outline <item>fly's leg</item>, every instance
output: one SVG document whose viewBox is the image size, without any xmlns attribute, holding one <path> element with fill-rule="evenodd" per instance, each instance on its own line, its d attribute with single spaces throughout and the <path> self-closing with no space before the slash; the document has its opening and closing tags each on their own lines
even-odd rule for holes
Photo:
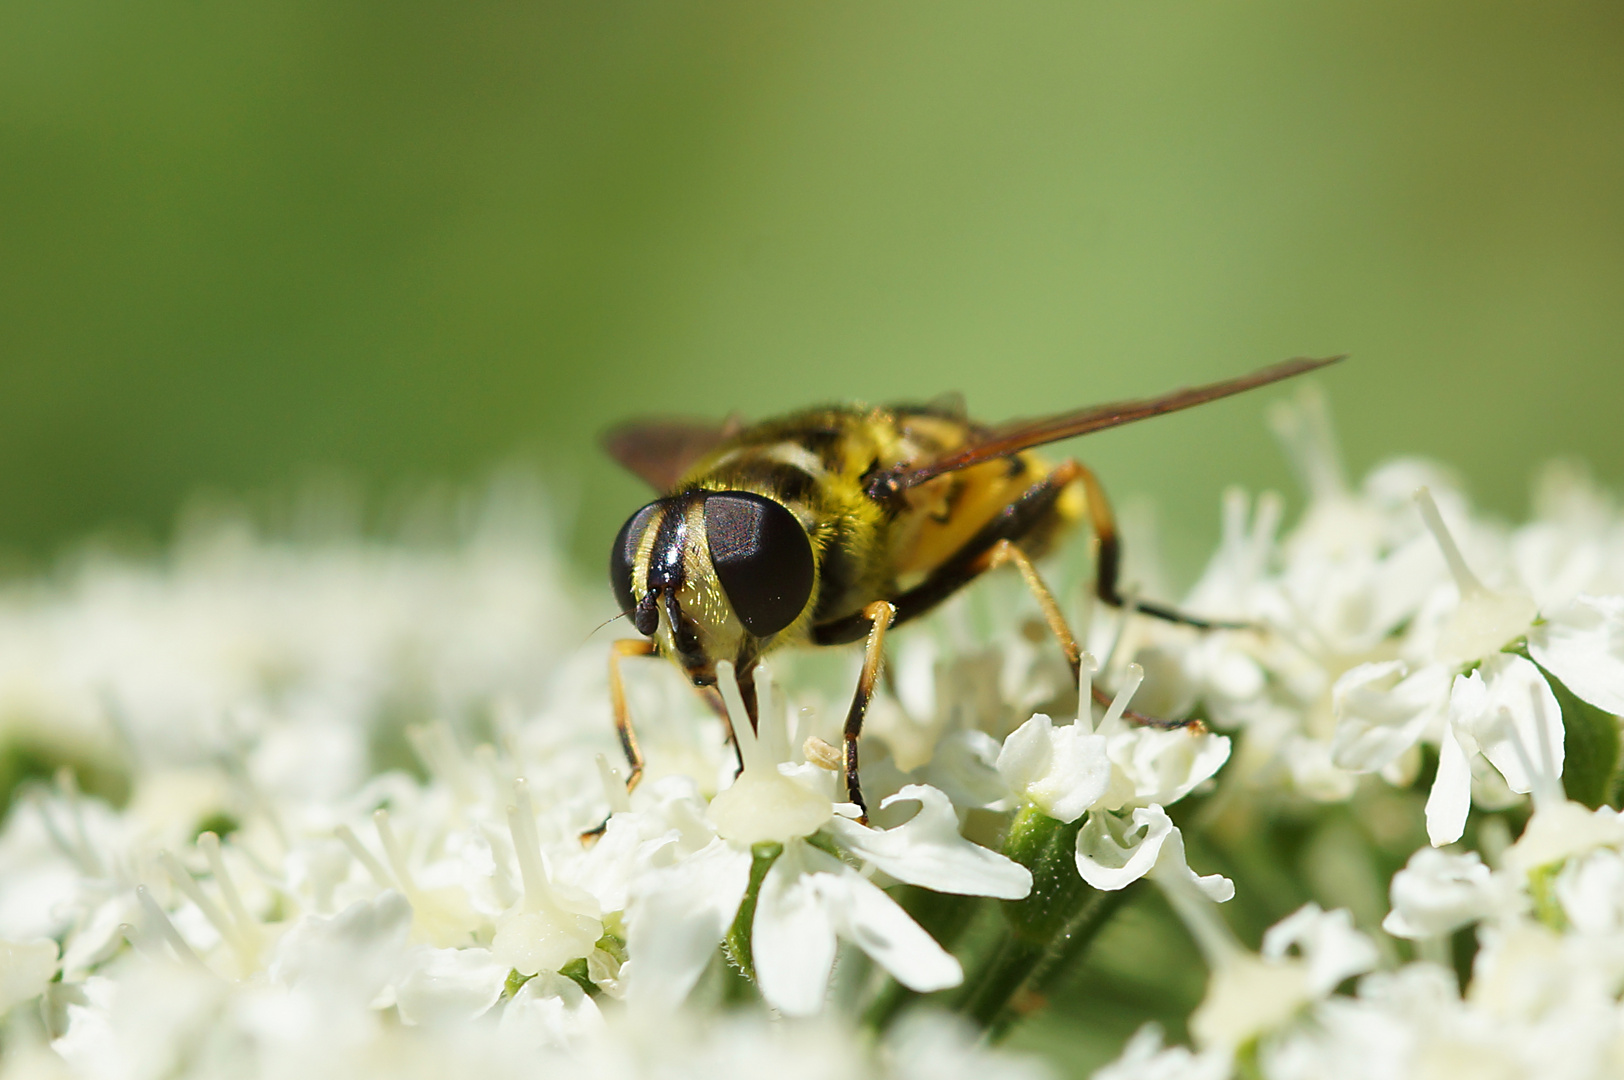
<svg viewBox="0 0 1624 1080">
<path fill-rule="evenodd" d="M 987 569 L 995 569 L 1006 563 L 1013 563 L 1019 571 L 1025 583 L 1039 605 L 1048 628 L 1057 640 L 1071 667 L 1074 679 L 1081 679 L 1081 650 L 1052 592 L 1042 579 L 1030 558 L 1011 541 L 1001 539 L 992 550 Z"/>
<path fill-rule="evenodd" d="M 610 649 L 608 669 L 608 685 L 612 714 L 618 737 L 629 767 L 626 788 L 628 793 L 634 789 L 640 780 L 644 769 L 644 760 L 626 702 L 625 689 L 620 664 L 624 658 L 654 656 L 657 650 L 653 641 L 627 638 L 614 641 Z M 608 818 L 580 836 L 584 844 L 592 843 L 607 830 Z"/>
<path fill-rule="evenodd" d="M 1060 468 L 1072 467 L 1075 478 L 1084 485 L 1090 525 L 1096 539 L 1096 594 L 1102 602 L 1120 608 L 1126 603 L 1118 590 L 1118 577 L 1121 560 L 1121 547 L 1112 510 L 1095 473 L 1073 459 Z M 1218 621 L 1193 616 L 1163 605 L 1136 599 L 1133 610 L 1167 621 L 1202 629 L 1248 629 L 1251 625 L 1243 622 Z"/>
<path fill-rule="evenodd" d="M 1049 629 L 1057 640 L 1069 663 L 1074 680 L 1080 683 L 1082 675 L 1081 664 L 1082 652 L 1053 594 L 1028 556 L 1010 541 L 1004 540 L 992 549 L 988 568 L 993 569 L 1007 562 L 1014 564 L 1039 605 Z M 1148 726 L 1171 729 L 1195 725 L 1201 722 L 1193 720 L 1173 721 L 1148 716 L 1126 709 L 1122 715 L 1129 721 Z M 1113 699 L 1091 680 L 1090 687 L 1092 698 L 1103 706 L 1110 707 Z"/>
<path fill-rule="evenodd" d="M 630 770 L 626 783 L 628 793 L 636 787 L 641 778 L 645 763 L 628 709 L 620 663 L 625 657 L 643 657 L 655 655 L 656 647 L 652 641 L 628 638 L 616 640 L 611 647 L 609 662 L 609 692 L 613 718 L 619 739 Z"/>
<path fill-rule="evenodd" d="M 881 600 L 867 605 L 861 615 L 871 623 L 867 639 L 862 669 L 844 727 L 844 770 L 849 799 L 860 809 L 859 823 L 867 825 L 868 811 L 862 795 L 859 776 L 858 740 L 868 705 L 881 669 L 884 638 L 887 630 L 896 618 L 896 609 L 891 603 Z"/>
</svg>

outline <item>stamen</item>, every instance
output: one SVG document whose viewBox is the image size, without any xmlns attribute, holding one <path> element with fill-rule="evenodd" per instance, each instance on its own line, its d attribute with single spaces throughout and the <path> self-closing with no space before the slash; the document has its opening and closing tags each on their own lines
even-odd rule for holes
<svg viewBox="0 0 1624 1080">
<path fill-rule="evenodd" d="M 400 887 L 384 867 L 360 841 L 351 828 L 347 825 L 340 825 L 335 830 L 335 834 L 354 858 L 366 869 L 380 887 L 386 889 L 394 889 Z"/>
<path fill-rule="evenodd" d="M 154 945 L 130 923 L 122 923 L 117 926 L 117 931 L 133 949 L 146 959 L 153 962 L 161 961 L 166 959 Z"/>
<path fill-rule="evenodd" d="M 445 783 L 457 800 L 465 804 L 478 801 L 478 793 L 469 767 L 447 723 L 442 720 L 429 725 L 411 725 L 405 730 L 408 740 L 415 754 L 430 773 Z"/>
<path fill-rule="evenodd" d="M 243 944 L 239 939 L 235 928 L 224 912 L 208 897 L 186 869 L 174 855 L 166 850 L 158 854 L 158 861 L 184 895 L 193 902 L 216 929 L 225 943 L 241 955 L 243 951 Z"/>
<path fill-rule="evenodd" d="M 733 663 L 723 660 L 716 663 L 717 686 L 725 705 L 745 772 L 755 769 L 772 771 L 775 767 L 775 762 L 764 754 L 757 733 L 752 730 L 737 683 Z"/>
<path fill-rule="evenodd" d="M 1248 547 L 1248 529 L 1251 506 L 1249 497 L 1244 489 L 1238 486 L 1230 486 L 1225 489 L 1221 498 L 1221 535 L 1219 551 L 1233 558 Z M 1233 567 L 1237 572 L 1240 567 Z"/>
<path fill-rule="evenodd" d="M 1247 570 L 1247 579 L 1255 579 L 1261 575 L 1267 564 L 1269 556 L 1274 547 L 1274 540 L 1284 514 L 1284 501 L 1278 492 L 1264 491 L 1256 500 Z"/>
<path fill-rule="evenodd" d="M 36 789 L 29 792 L 28 799 L 35 809 L 47 834 L 52 842 L 63 855 L 76 864 L 89 876 L 93 876 L 90 867 L 85 864 L 83 854 L 78 848 L 62 831 L 43 794 Z"/>
<path fill-rule="evenodd" d="M 1465 664 L 1497 652 L 1527 631 L 1538 610 L 1537 604 L 1527 594 L 1517 591 L 1500 592 L 1488 589 L 1470 570 L 1447 528 L 1429 491 L 1423 486 L 1415 495 L 1423 519 L 1439 545 L 1460 593 L 1459 604 L 1442 627 L 1437 646 L 1438 656 L 1456 663 Z"/>
<path fill-rule="evenodd" d="M 260 936 L 258 921 L 250 915 L 224 862 L 220 839 L 215 833 L 206 831 L 197 838 L 197 845 L 207 860 L 226 906 L 246 941 L 257 945 Z"/>
<path fill-rule="evenodd" d="M 1299 386 L 1295 399 L 1273 405 L 1267 412 L 1268 423 L 1285 450 L 1291 464 L 1295 467 L 1311 501 L 1327 501 L 1346 497 L 1348 488 L 1340 456 L 1323 393 L 1313 384 Z"/>
<path fill-rule="evenodd" d="M 148 920 L 169 945 L 178 959 L 201 968 L 206 968 L 201 959 L 180 934 L 167 915 L 157 903 L 145 885 L 138 885 L 135 890 L 137 900 Z"/>
<path fill-rule="evenodd" d="M 1439 545 L 1451 573 L 1463 598 L 1484 593 L 1488 591 L 1479 579 L 1473 574 L 1443 520 L 1437 505 L 1428 488 L 1424 486 L 1416 491 L 1415 496 L 1423 521 Z"/>
<path fill-rule="evenodd" d="M 1094 731 L 1092 708 L 1092 676 L 1100 671 L 1098 662 L 1091 652 L 1084 651 L 1079 657 L 1079 695 L 1076 725 L 1090 734 Z"/>
<path fill-rule="evenodd" d="M 755 679 L 757 688 L 759 732 L 758 739 L 765 756 L 772 762 L 788 761 L 790 757 L 788 738 L 787 718 L 778 699 L 777 690 L 770 668 L 765 664 L 759 664 L 756 669 Z"/>
<path fill-rule="evenodd" d="M 415 882 L 410 873 L 404 848 L 400 845 L 391 827 L 387 810 L 379 809 L 373 813 L 374 824 L 390 867 L 400 883 L 403 892 L 409 896 L 417 891 Z"/>
<path fill-rule="evenodd" d="M 630 802 L 624 778 L 617 769 L 610 765 L 606 754 L 598 753 L 595 759 L 599 775 L 609 807 L 610 815 L 630 811 Z"/>
<path fill-rule="evenodd" d="M 521 873 L 527 910 L 538 910 L 549 896 L 549 884 L 535 826 L 533 809 L 526 780 L 518 779 L 513 784 L 515 804 L 506 808 L 510 832 Z"/>
<path fill-rule="evenodd" d="M 1121 724 L 1121 719 L 1131 698 L 1144 680 L 1144 668 L 1136 662 L 1130 662 L 1124 669 L 1123 682 L 1101 721 L 1097 730 L 1103 733 L 1115 731 Z"/>
</svg>

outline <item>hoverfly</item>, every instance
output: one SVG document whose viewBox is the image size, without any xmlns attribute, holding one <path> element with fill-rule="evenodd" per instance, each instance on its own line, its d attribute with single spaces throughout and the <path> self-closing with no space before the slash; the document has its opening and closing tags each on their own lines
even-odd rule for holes
<svg viewBox="0 0 1624 1080">
<path fill-rule="evenodd" d="M 884 407 L 845 405 L 814 408 L 753 425 L 660 420 L 630 422 L 607 433 L 603 443 L 612 457 L 663 494 L 627 519 L 610 550 L 610 578 L 621 609 L 644 638 L 616 640 L 609 660 L 613 715 L 629 766 L 628 791 L 640 778 L 644 763 L 626 703 L 619 662 L 630 655 L 669 656 L 697 688 L 715 687 L 717 661 L 731 660 L 752 728 L 757 721 L 753 670 L 763 654 L 786 645 L 836 645 L 866 639 L 865 659 L 844 727 L 842 767 L 850 799 L 867 818 L 859 781 L 857 741 L 879 671 L 886 630 L 925 613 L 988 570 L 1010 561 L 1020 570 L 1078 676 L 1082 657 L 1055 600 L 1032 565 L 1065 529 L 1086 515 L 1095 538 L 1095 593 L 1106 604 L 1122 605 L 1117 583 L 1120 549 L 1111 509 L 1094 474 L 1073 458 L 1052 466 L 1031 448 L 1205 403 L 1318 369 L 1342 358 L 1288 360 L 1245 376 L 1147 399 L 1114 403 L 994 426 L 975 423 L 954 402 Z M 1216 625 L 1152 603 L 1136 602 L 1138 612 L 1199 627 Z"/>
</svg>

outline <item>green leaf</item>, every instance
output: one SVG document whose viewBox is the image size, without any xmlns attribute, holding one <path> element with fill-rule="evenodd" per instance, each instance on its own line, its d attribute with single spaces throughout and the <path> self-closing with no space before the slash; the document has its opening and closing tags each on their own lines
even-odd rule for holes
<svg viewBox="0 0 1624 1080">
<path fill-rule="evenodd" d="M 1564 749 L 1563 784 L 1568 797 L 1593 809 L 1607 803 L 1618 806 L 1618 776 L 1620 760 L 1619 719 L 1577 697 L 1558 679 L 1548 671 L 1541 669 L 1561 708 L 1564 731 Z"/>
</svg>

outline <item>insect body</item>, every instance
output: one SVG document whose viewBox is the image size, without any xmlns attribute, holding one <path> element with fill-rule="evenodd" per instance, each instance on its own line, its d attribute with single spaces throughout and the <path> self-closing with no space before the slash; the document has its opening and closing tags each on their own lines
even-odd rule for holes
<svg viewBox="0 0 1624 1080">
<path fill-rule="evenodd" d="M 837 406 L 811 409 L 751 426 L 653 421 L 619 427 L 604 440 L 612 456 L 666 494 L 635 513 L 620 530 L 610 556 L 611 580 L 622 609 L 645 640 L 617 641 L 611 660 L 611 696 L 634 786 L 643 764 L 620 685 L 620 657 L 657 652 L 670 657 L 697 687 L 715 685 L 717 661 L 732 661 L 752 726 L 756 719 L 752 672 L 763 654 L 789 644 L 833 645 L 868 638 L 864 669 L 847 719 L 843 762 L 851 800 L 863 806 L 857 771 L 857 738 L 877 674 L 886 628 L 924 613 L 987 570 L 1009 560 L 1021 570 L 1076 670 L 1081 654 L 1032 565 L 1060 532 L 1086 514 L 1097 538 L 1096 592 L 1106 603 L 1120 603 L 1116 582 L 1119 551 L 1109 505 L 1092 473 L 1073 459 L 1054 466 L 1032 451 L 1035 446 L 1211 401 L 1324 366 L 1336 359 L 1289 361 L 1244 377 L 1146 400 L 1112 404 L 992 427 L 971 422 L 953 403 L 893 407 Z M 1206 623 L 1154 605 L 1137 605 L 1148 614 L 1201 626 Z"/>
</svg>

